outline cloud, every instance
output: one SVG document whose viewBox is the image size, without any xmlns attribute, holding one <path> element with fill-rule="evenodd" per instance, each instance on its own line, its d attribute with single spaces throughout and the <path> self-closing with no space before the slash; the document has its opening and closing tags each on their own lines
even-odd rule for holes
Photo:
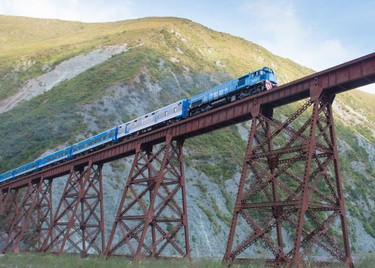
<svg viewBox="0 0 375 268">
<path fill-rule="evenodd" d="M 6 0 L 2 1 L 1 12 L 6 14 L 26 16 L 32 17 L 45 18 L 61 18 L 69 20 L 77 20 L 77 11 L 75 7 L 77 1 L 59 1 L 37 0 L 30 1 L 18 0 Z"/>
<path fill-rule="evenodd" d="M 219 2 L 223 5 L 216 5 L 214 14 L 207 17 L 207 12 L 201 12 L 209 2 L 193 0 L 182 7 L 173 1 L 127 0 L 0 0 L 0 13 L 4 14 L 44 18 L 56 18 L 66 20 L 76 20 L 86 22 L 99 22 L 123 20 L 146 16 L 177 15 L 191 19 L 195 18 L 207 25 L 212 24 L 217 25 L 216 29 L 220 30 L 224 29 L 228 32 L 245 38 L 261 45 L 272 52 L 281 56 L 289 58 L 301 64 L 314 69 L 318 71 L 357 57 L 360 50 L 349 47 L 349 41 L 344 42 L 335 35 L 335 29 L 342 27 L 340 23 L 334 23 L 327 25 L 327 19 L 323 22 L 315 18 L 327 18 L 327 12 L 314 16 L 306 16 L 306 12 L 321 11 L 321 7 L 310 10 L 314 5 L 311 1 L 301 1 L 305 4 L 295 0 L 237 0 L 232 2 L 239 3 L 237 12 L 233 12 L 234 3 L 228 8 L 226 1 Z M 372 51 L 372 47 L 369 44 L 367 50 Z M 198 6 L 201 8 L 191 9 Z"/>
<path fill-rule="evenodd" d="M 132 0 L 115 1 L 97 0 L 31 0 L 2 0 L 0 3 L 0 13 L 10 15 L 24 16 L 40 18 L 50 18 L 66 20 L 73 20 L 87 22 L 95 22 L 114 21 L 124 19 L 133 18 L 132 12 L 133 4 Z"/>
<path fill-rule="evenodd" d="M 368 93 L 375 94 L 375 85 L 373 84 L 372 84 L 358 88 L 361 90 Z"/>
<path fill-rule="evenodd" d="M 299 13 L 293 1 L 282 0 L 278 1 L 263 1 L 259 0 L 241 5 L 241 12 L 246 13 L 249 18 L 249 34 L 253 41 L 263 46 L 272 52 L 281 56 L 289 58 L 301 64 L 319 71 L 354 58 L 354 55 L 344 46 L 340 40 L 334 37 L 327 39 L 323 38 L 325 30 L 323 25 L 313 21 L 307 24 L 299 17 Z"/>
</svg>

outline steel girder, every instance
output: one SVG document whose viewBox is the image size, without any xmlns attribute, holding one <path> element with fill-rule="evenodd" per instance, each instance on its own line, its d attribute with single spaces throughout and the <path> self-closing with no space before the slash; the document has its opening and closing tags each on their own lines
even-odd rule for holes
<svg viewBox="0 0 375 268">
<path fill-rule="evenodd" d="M 160 146 L 154 154 L 152 146 L 144 146 L 138 144 L 131 169 L 126 184 L 107 246 L 106 255 L 124 255 L 134 259 L 139 259 L 145 257 L 175 257 L 190 258 L 190 251 L 188 231 L 185 181 L 183 157 L 183 141 L 173 141 L 171 135 L 167 135 L 165 143 Z"/>
<path fill-rule="evenodd" d="M 332 110 L 332 104 L 334 96 L 321 95 L 322 91 L 317 84 L 311 91 L 311 98 L 283 122 L 274 118 L 272 107 L 253 107 L 251 128 L 236 201 L 226 250 L 223 261 L 231 263 L 243 260 L 251 260 L 249 256 L 255 257 L 254 248 L 258 251 L 262 247 L 261 257 L 268 256 L 268 264 L 303 266 L 303 261 L 315 255 L 319 255 L 323 252 L 327 253 L 337 261 L 346 263 L 349 267 L 353 266 L 349 245 L 344 200 Z"/>
<path fill-rule="evenodd" d="M 41 251 L 51 251 L 60 254 L 64 252 L 75 253 L 80 253 L 83 258 L 90 253 L 96 253 L 101 254 L 105 246 L 104 218 L 103 201 L 102 176 L 102 165 L 93 165 L 91 160 L 88 165 L 84 167 L 74 166 L 72 167 L 56 211 L 43 244 Z"/>
</svg>

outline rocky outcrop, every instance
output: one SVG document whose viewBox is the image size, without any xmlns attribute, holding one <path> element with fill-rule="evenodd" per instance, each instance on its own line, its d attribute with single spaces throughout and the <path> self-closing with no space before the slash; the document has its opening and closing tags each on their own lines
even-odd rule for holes
<svg viewBox="0 0 375 268">
<path fill-rule="evenodd" d="M 28 81 L 19 89 L 17 93 L 5 99 L 0 101 L 0 113 L 6 112 L 14 107 L 20 102 L 29 100 L 51 89 L 55 86 L 66 80 L 73 78 L 83 72 L 105 61 L 113 56 L 128 50 L 127 44 L 123 44 L 121 45 L 109 46 L 94 50 L 86 54 L 76 56 L 57 65 L 51 70 L 40 76 Z"/>
</svg>

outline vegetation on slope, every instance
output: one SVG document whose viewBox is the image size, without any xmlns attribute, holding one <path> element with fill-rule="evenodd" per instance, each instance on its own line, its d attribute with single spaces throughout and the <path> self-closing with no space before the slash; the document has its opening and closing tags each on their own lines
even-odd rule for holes
<svg viewBox="0 0 375 268">
<path fill-rule="evenodd" d="M 272 59 L 278 67 L 277 61 L 287 62 L 290 67 L 296 66 L 292 62 L 277 58 L 260 47 L 242 39 L 233 37 L 227 34 L 216 32 L 187 20 L 171 18 L 149 18 L 116 22 L 117 23 L 87 23 L 17 17 L 0 16 L 0 73 L 0 77 L 3 83 L 0 89 L 0 99 L 14 94 L 21 85 L 30 78 L 36 77 L 49 70 L 62 61 L 71 57 L 94 49 L 103 46 L 127 43 L 130 47 L 144 42 L 146 47 L 152 47 L 167 56 L 176 56 L 189 68 L 211 71 L 216 65 L 223 66 L 235 76 L 239 76 L 250 67 L 249 62 L 260 60 L 266 62 Z M 298 73 L 297 68 L 290 68 L 291 78 Z M 197 57 L 205 57 L 208 61 L 196 61 Z M 177 53 L 184 50 L 185 54 Z"/>
<path fill-rule="evenodd" d="M 113 257 L 107 258 L 91 256 L 87 258 L 82 258 L 77 255 L 67 255 L 55 256 L 48 254 L 29 254 L 15 255 L 7 254 L 0 257 L 1 262 L 3 267 L 38 268 L 48 268 L 52 267 L 69 268 L 89 268 L 100 267 L 115 268 L 119 267 L 134 268 L 173 268 L 177 267 L 186 268 L 199 268 L 203 267 L 208 268 L 220 268 L 224 266 L 220 260 L 208 260 L 202 259 L 190 261 L 186 260 L 161 260 L 156 259 L 144 260 L 137 262 L 130 261 L 120 257 Z M 373 267 L 373 263 L 375 259 L 375 255 L 365 255 L 363 256 L 355 256 L 354 261 L 356 267 L 367 268 Z M 258 260 L 246 265 L 246 267 L 253 268 L 264 266 L 264 260 Z M 308 262 L 304 265 L 309 268 L 321 267 L 323 266 Z M 343 264 L 332 264 L 328 267 L 347 267 Z M 232 264 L 231 267 L 238 268 L 244 267 L 244 264 Z"/>
<path fill-rule="evenodd" d="M 173 92 L 176 85 L 185 92 L 177 97 L 175 94 L 163 94 L 151 109 L 156 109 L 167 103 L 203 90 L 234 77 L 265 65 L 283 69 L 281 81 L 297 78 L 298 68 L 293 62 L 275 56 L 260 47 L 245 40 L 211 30 L 187 20 L 171 18 L 150 18 L 113 23 L 93 24 L 0 16 L 0 20 L 5 26 L 1 29 L 4 42 L 1 43 L 0 62 L 7 62 L 6 66 L 0 66 L 0 72 L 4 87 L 0 87 L 0 97 L 3 98 L 15 92 L 24 80 L 40 74 L 45 64 L 56 64 L 66 58 L 99 46 L 126 42 L 133 46 L 142 44 L 142 46 L 118 55 L 70 80 L 64 82 L 45 94 L 25 103 L 10 111 L 0 115 L 0 132 L 7 141 L 0 144 L 0 173 L 32 160 L 44 151 L 66 142 L 71 143 L 82 129 L 80 112 L 83 105 L 93 102 L 106 94 L 106 88 L 122 83 L 132 84 L 137 76 L 147 72 L 153 82 L 170 81 L 168 77 L 174 76 L 182 83 L 161 83 L 165 93 Z M 24 68 L 14 65 L 20 59 L 33 62 Z M 102 127 L 112 127 L 115 122 L 109 122 Z M 300 76 L 309 72 L 306 68 L 301 70 Z M 14 68 L 18 67 L 16 74 L 8 67 Z M 209 80 L 205 74 L 211 74 Z M 12 82 L 8 79 L 17 79 Z M 186 76 L 191 78 L 188 82 Z"/>
</svg>

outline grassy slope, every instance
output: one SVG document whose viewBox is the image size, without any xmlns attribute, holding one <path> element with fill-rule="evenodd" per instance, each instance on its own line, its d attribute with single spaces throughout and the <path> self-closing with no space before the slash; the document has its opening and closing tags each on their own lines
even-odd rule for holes
<svg viewBox="0 0 375 268">
<path fill-rule="evenodd" d="M 375 145 L 375 111 L 374 107 L 375 99 L 375 95 L 366 93 L 358 90 L 350 91 L 344 94 L 338 95 L 337 102 L 346 106 L 343 109 L 347 119 L 350 118 L 349 121 L 344 119 L 341 123 L 343 123 L 346 127 L 358 132 L 366 138 L 370 142 Z"/>
<path fill-rule="evenodd" d="M 181 78 L 186 73 L 197 79 L 186 85 L 186 95 L 206 89 L 231 77 L 239 76 L 249 71 L 265 65 L 272 66 L 282 75 L 281 82 L 298 78 L 310 72 L 310 70 L 302 68 L 288 60 L 273 55 L 257 45 L 223 33 L 219 33 L 187 20 L 172 18 L 150 18 L 113 23 L 89 24 L 82 23 L 0 16 L 0 22 L 7 26 L 2 27 L 2 38 L 7 42 L 2 42 L 0 59 L 12 59 L 13 66 L 19 64 L 19 60 L 35 60 L 34 64 L 27 68 L 8 73 L 0 90 L 0 96 L 7 96 L 16 90 L 23 79 L 40 74 L 45 64 L 55 64 L 68 57 L 97 46 L 115 44 L 126 42 L 132 46 L 143 44 L 142 46 L 116 56 L 109 60 L 56 87 L 49 92 L 19 106 L 11 111 L 0 115 L 0 132 L 2 137 L 8 137 L 0 146 L 0 172 L 34 159 L 45 150 L 72 139 L 79 132 L 81 119 L 79 114 L 82 106 L 103 96 L 105 87 L 122 83 L 132 84 L 135 77 L 143 70 L 149 72 L 155 81 L 161 81 L 172 74 L 160 71 L 158 67 L 160 60 L 165 61 L 170 71 Z M 209 82 L 200 78 L 200 74 L 216 74 Z M 0 65 L 0 73 L 9 70 Z M 179 62 L 171 62 L 170 58 L 177 58 Z M 180 84 L 186 84 L 185 80 Z M 170 100 L 164 100 L 165 104 Z M 9 159 L 6 163 L 3 159 Z"/>
<path fill-rule="evenodd" d="M 76 268 L 74 267 L 85 268 L 103 267 L 112 268 L 122 267 L 131 268 L 172 268 L 176 267 L 187 268 L 199 268 L 203 267 L 208 268 L 220 268 L 224 266 L 220 260 L 207 260 L 203 259 L 190 261 L 184 260 L 145 260 L 137 262 L 133 262 L 120 257 L 118 258 L 112 257 L 107 259 L 102 257 L 97 257 L 91 256 L 85 259 L 81 258 L 76 255 L 67 255 L 55 256 L 48 254 L 29 254 L 15 255 L 7 254 L 0 257 L 1 262 L 4 267 L 14 267 L 41 268 L 45 267 Z M 373 263 L 375 259 L 374 254 L 355 256 L 354 263 L 357 267 L 368 268 L 373 267 Z M 261 260 L 259 260 L 245 266 L 251 268 L 262 267 L 265 263 Z M 323 266 L 310 263 L 305 263 L 305 267 L 312 268 L 321 267 Z M 244 267 L 244 264 L 232 264 L 231 267 L 236 268 Z M 328 267 L 346 267 L 346 265 L 340 264 L 333 264 Z"/>
<path fill-rule="evenodd" d="M 13 94 L 26 80 L 39 75 L 49 68 L 65 59 L 101 46 L 128 42 L 130 46 L 145 42 L 147 46 L 151 46 L 158 50 L 170 55 L 177 54 L 173 46 L 178 44 L 191 51 L 184 55 L 179 55 L 188 66 L 208 71 L 214 67 L 214 62 L 221 59 L 221 63 L 226 65 L 228 70 L 235 76 L 239 76 L 250 67 L 255 67 L 248 64 L 258 57 L 259 53 L 264 55 L 265 62 L 273 60 L 277 66 L 280 61 L 288 62 L 268 53 L 258 46 L 239 38 L 235 38 L 229 35 L 212 31 L 200 25 L 185 20 L 170 18 L 150 18 L 110 23 L 100 23 L 90 24 L 86 23 L 4 16 L 0 16 L 0 77 L 3 82 L 0 91 L 0 99 Z M 183 42 L 170 33 L 172 29 L 178 30 L 189 42 Z M 289 68 L 291 79 L 298 73 L 298 68 Z M 206 62 L 196 61 L 196 56 L 205 58 L 211 63 L 207 66 Z M 287 63 L 292 67 L 297 67 L 291 62 Z"/>
<path fill-rule="evenodd" d="M 0 16 L 0 77 L 3 82 L 0 91 L 0 98 L 4 98 L 14 93 L 22 83 L 29 79 L 37 76 L 43 73 L 47 69 L 70 57 L 86 52 L 99 47 L 114 44 L 127 43 L 131 46 L 142 40 L 137 37 L 148 37 L 143 33 L 150 29 L 159 27 L 164 24 L 163 19 L 158 23 L 144 21 L 136 20 L 113 23 L 94 23 L 90 24 L 78 22 L 71 22 L 56 20 L 34 19 L 19 17 Z"/>
<path fill-rule="evenodd" d="M 340 161 L 341 173 L 344 183 L 344 188 L 346 195 L 346 206 L 351 215 L 361 222 L 366 232 L 375 238 L 375 212 L 372 204 L 375 199 L 375 169 L 374 164 L 371 160 L 371 157 L 364 147 L 360 145 L 359 139 L 365 140 L 370 145 L 375 146 L 375 111 L 373 107 L 375 100 L 375 95 L 370 94 L 357 90 L 353 90 L 337 96 L 336 102 L 342 110 L 336 117 L 336 124 L 337 136 L 340 141 L 348 145 L 349 149 L 344 153 L 340 154 Z M 349 221 L 350 228 L 354 229 L 358 228 L 354 222 Z M 354 242 L 358 239 L 352 235 L 351 242 Z"/>
</svg>

